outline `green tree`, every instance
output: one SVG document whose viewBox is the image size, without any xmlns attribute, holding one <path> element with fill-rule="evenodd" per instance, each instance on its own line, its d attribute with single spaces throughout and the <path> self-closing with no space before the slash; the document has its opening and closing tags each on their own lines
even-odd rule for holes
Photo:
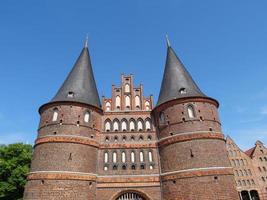
<svg viewBox="0 0 267 200">
<path fill-rule="evenodd" d="M 5 145 L 0 145 L 0 200 L 15 200 L 22 199 L 23 195 L 24 187 L 26 183 L 26 177 L 29 172 L 30 165 L 32 154 L 32 146 L 20 143 Z"/>
</svg>

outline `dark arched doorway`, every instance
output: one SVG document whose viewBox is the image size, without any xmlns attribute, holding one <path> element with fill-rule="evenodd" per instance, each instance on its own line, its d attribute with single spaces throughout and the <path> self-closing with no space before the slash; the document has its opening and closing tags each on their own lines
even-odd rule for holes
<svg viewBox="0 0 267 200">
<path fill-rule="evenodd" d="M 250 200 L 250 197 L 248 191 L 241 191 L 241 196 L 242 198 L 240 199 L 245 200 Z"/>
<path fill-rule="evenodd" d="M 144 197 L 137 193 L 133 192 L 127 192 L 120 195 L 120 196 L 115 199 L 117 200 L 146 200 Z"/>
<path fill-rule="evenodd" d="M 251 199 L 254 200 L 260 200 L 258 193 L 256 190 L 252 190 L 251 192 L 250 190 Z"/>
</svg>

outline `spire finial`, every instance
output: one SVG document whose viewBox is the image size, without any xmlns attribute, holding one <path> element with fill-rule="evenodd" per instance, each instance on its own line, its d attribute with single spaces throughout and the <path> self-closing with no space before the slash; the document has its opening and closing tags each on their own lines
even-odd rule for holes
<svg viewBox="0 0 267 200">
<path fill-rule="evenodd" d="M 84 45 L 85 48 L 89 47 L 88 46 L 88 35 L 87 33 Z"/>
<path fill-rule="evenodd" d="M 171 47 L 170 41 L 167 33 L 166 35 L 166 39 L 168 48 L 169 47 Z"/>
</svg>

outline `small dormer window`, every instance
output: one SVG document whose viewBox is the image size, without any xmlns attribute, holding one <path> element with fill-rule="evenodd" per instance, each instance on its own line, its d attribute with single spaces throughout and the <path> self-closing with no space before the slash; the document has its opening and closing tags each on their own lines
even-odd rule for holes
<svg viewBox="0 0 267 200">
<path fill-rule="evenodd" d="M 74 92 L 70 91 L 69 90 L 67 97 L 69 98 L 73 98 L 74 96 Z"/>
<path fill-rule="evenodd" d="M 186 92 L 187 92 L 185 88 L 180 88 L 179 93 L 182 94 L 186 94 Z"/>
</svg>

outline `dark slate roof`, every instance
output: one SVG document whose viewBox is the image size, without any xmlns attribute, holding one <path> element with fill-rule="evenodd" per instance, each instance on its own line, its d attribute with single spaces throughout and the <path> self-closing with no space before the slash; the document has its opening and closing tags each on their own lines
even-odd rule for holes
<svg viewBox="0 0 267 200">
<path fill-rule="evenodd" d="M 101 106 L 97 89 L 91 64 L 89 52 L 89 51 L 86 45 L 82 51 L 79 57 L 73 67 L 71 71 L 63 84 L 55 96 L 51 101 L 52 102 L 65 101 L 78 102 L 87 104 L 95 106 L 100 108 Z"/>
<path fill-rule="evenodd" d="M 176 99 L 187 97 L 205 97 L 205 94 L 201 92 L 197 85 L 194 81 L 191 76 L 182 63 L 170 45 L 168 45 L 166 62 L 165 67 L 164 74 L 161 86 L 159 97 L 157 104 L 157 106 L 171 100 Z"/>
</svg>

